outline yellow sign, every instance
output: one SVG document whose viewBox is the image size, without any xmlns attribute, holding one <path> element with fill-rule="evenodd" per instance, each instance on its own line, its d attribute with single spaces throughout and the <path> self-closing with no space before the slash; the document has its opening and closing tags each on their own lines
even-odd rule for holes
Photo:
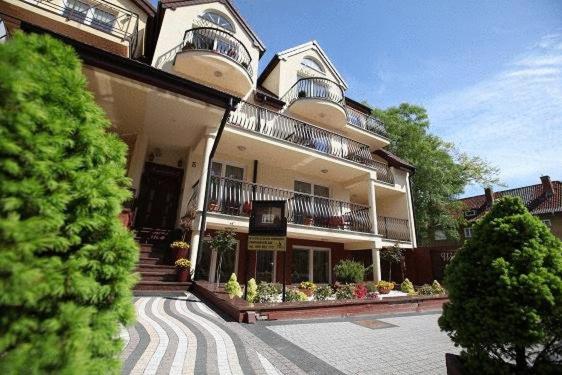
<svg viewBox="0 0 562 375">
<path fill-rule="evenodd" d="M 286 237 L 278 236 L 248 236 L 248 250 L 253 251 L 286 251 Z"/>
</svg>

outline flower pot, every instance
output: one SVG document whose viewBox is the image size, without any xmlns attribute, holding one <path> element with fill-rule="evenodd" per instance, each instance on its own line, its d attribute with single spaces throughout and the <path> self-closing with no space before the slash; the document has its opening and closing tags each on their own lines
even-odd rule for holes
<svg viewBox="0 0 562 375">
<path fill-rule="evenodd" d="M 392 289 L 393 288 L 387 287 L 377 287 L 378 292 L 381 294 L 389 294 Z"/>
<path fill-rule="evenodd" d="M 189 269 L 185 269 L 181 268 L 183 269 L 178 269 L 178 281 L 181 282 L 185 282 L 190 281 L 190 271 Z"/>
<path fill-rule="evenodd" d="M 208 210 L 214 212 L 218 212 L 220 208 L 218 204 L 216 203 L 209 203 L 208 208 Z"/>
<path fill-rule="evenodd" d="M 181 258 L 187 258 L 188 248 L 176 248 L 175 251 L 175 260 L 177 260 Z"/>
<path fill-rule="evenodd" d="M 306 96 L 306 92 L 304 91 L 299 91 L 298 93 L 298 97 L 301 98 L 305 98 Z"/>
<path fill-rule="evenodd" d="M 311 218 L 309 217 L 304 219 L 304 225 L 309 225 L 309 226 L 314 224 L 314 218 Z"/>
</svg>

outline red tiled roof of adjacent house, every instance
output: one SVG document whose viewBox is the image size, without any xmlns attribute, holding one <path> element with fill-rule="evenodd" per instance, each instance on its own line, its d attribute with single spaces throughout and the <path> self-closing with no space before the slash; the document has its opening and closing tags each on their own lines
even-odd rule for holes
<svg viewBox="0 0 562 375">
<path fill-rule="evenodd" d="M 550 181 L 552 188 L 552 194 L 545 188 L 543 183 L 539 184 L 516 188 L 492 193 L 495 200 L 505 196 L 516 196 L 521 198 L 528 209 L 532 214 L 537 215 L 551 213 L 557 213 L 562 212 L 562 182 L 558 181 Z M 472 210 L 476 210 L 475 215 L 466 218 L 472 220 L 477 219 L 485 213 L 489 207 L 485 194 L 461 199 L 460 200 L 465 206 L 467 211 Z"/>
</svg>

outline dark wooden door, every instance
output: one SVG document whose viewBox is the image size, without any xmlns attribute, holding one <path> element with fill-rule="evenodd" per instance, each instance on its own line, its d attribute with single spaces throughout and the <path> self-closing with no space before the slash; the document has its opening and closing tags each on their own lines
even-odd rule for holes
<svg viewBox="0 0 562 375">
<path fill-rule="evenodd" d="M 135 224 L 136 228 L 148 228 L 173 229 L 175 226 L 180 195 L 183 173 L 182 169 L 146 162 L 142 177 L 139 194 Z"/>
</svg>

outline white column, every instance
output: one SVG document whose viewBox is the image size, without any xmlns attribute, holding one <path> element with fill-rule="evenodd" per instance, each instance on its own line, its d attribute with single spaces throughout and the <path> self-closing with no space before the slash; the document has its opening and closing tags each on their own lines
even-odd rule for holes
<svg viewBox="0 0 562 375">
<path fill-rule="evenodd" d="M 381 280 L 381 276 L 380 255 L 380 250 L 373 247 L 372 252 L 373 272 L 373 282 L 377 282 Z"/>
<path fill-rule="evenodd" d="M 178 219 L 179 224 L 181 217 L 185 215 L 187 210 L 187 206 L 191 197 L 192 193 L 193 177 L 192 165 L 194 154 L 192 148 L 188 148 L 185 159 L 186 161 L 184 169 L 184 174 L 182 186 L 182 190 L 181 203 L 179 206 Z"/>
<path fill-rule="evenodd" d="M 368 189 L 369 211 L 370 218 L 372 225 L 372 233 L 378 234 L 377 216 L 376 199 L 375 186 L 376 176 L 376 172 L 371 172 L 369 177 L 368 184 Z"/>
<path fill-rule="evenodd" d="M 196 266 L 198 251 L 199 240 L 201 235 L 204 235 L 205 228 L 199 228 L 201 213 L 204 208 L 204 203 L 206 183 L 208 173 L 209 159 L 216 136 L 216 131 L 208 128 L 205 137 L 205 142 L 203 156 L 201 174 L 199 180 L 199 188 L 197 200 L 197 213 L 196 218 L 194 221 L 196 225 L 192 231 L 190 259 L 191 261 L 191 269 L 193 272 Z"/>
<path fill-rule="evenodd" d="M 415 248 L 417 247 L 417 243 L 415 230 L 414 223 L 414 219 L 412 203 L 410 186 L 409 177 L 409 172 L 407 172 L 406 175 L 406 194 L 408 217 L 410 236 L 413 247 Z"/>
<path fill-rule="evenodd" d="M 142 174 L 143 172 L 148 146 L 148 138 L 144 133 L 140 133 L 136 138 L 132 156 L 129 167 L 128 175 L 132 180 L 132 186 L 135 190 L 138 197 Z"/>
</svg>

